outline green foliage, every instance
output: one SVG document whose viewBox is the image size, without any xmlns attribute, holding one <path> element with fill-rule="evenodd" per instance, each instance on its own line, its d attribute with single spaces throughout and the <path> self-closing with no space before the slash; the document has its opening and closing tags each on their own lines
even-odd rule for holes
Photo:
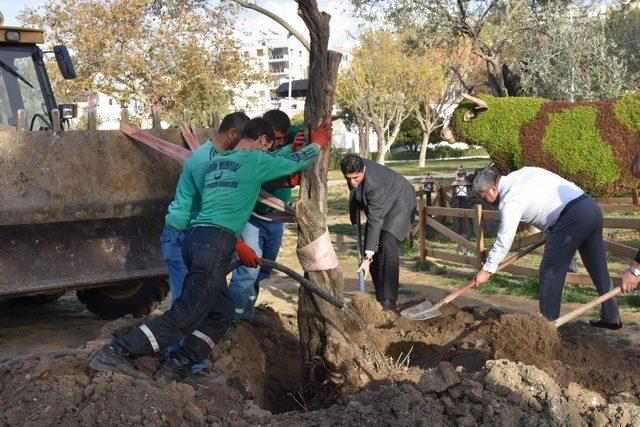
<svg viewBox="0 0 640 427">
<path fill-rule="evenodd" d="M 617 57 L 623 58 L 630 79 L 637 83 L 640 78 L 640 51 L 638 48 L 638 40 L 640 40 L 640 9 L 634 7 L 629 3 L 620 2 L 619 9 L 607 14 L 604 29 L 606 35 L 608 39 L 612 40 L 615 46 L 614 50 Z"/>
<path fill-rule="evenodd" d="M 559 113 L 552 113 L 548 115 L 550 121 L 542 141 L 542 147 L 550 153 L 560 164 L 562 170 L 570 174 L 577 174 L 581 172 L 588 172 L 594 175 L 597 184 L 614 183 L 620 176 L 620 170 L 615 162 L 611 148 L 601 137 L 595 123 L 597 111 L 595 107 L 575 107 Z M 579 152 L 583 155 L 575 155 Z"/>
<path fill-rule="evenodd" d="M 399 133 L 396 140 L 393 145 L 396 146 L 403 146 L 412 151 L 417 151 L 422 143 L 423 133 L 418 120 L 412 115 L 411 115 L 402 122 Z"/>
<path fill-rule="evenodd" d="M 298 126 L 303 124 L 304 120 L 304 113 L 305 112 L 301 111 L 297 113 L 290 119 L 292 126 Z"/>
<path fill-rule="evenodd" d="M 613 108 L 617 118 L 624 124 L 634 131 L 640 131 L 640 93 L 634 93 L 622 97 L 615 103 Z"/>
<path fill-rule="evenodd" d="M 479 114 L 468 122 L 463 121 L 464 114 L 472 108 L 473 104 L 468 102 L 462 103 L 454 112 L 453 119 L 455 127 L 462 141 L 470 144 L 484 146 L 491 155 L 500 153 L 506 157 L 512 169 L 521 168 L 521 148 L 519 143 L 520 129 L 522 125 L 532 120 L 538 113 L 542 105 L 549 101 L 539 98 L 499 98 L 480 96 L 489 104 L 489 109 Z"/>
<path fill-rule="evenodd" d="M 559 10 L 548 14 L 541 22 L 543 31 L 531 34 L 514 48 L 514 56 L 520 63 L 520 84 L 524 94 L 555 100 L 588 100 L 614 98 L 635 87 L 633 79 L 629 75 L 622 56 L 616 50 L 615 41 L 607 37 L 601 23 L 586 21 L 576 17 L 576 23 L 567 10 Z"/>
</svg>

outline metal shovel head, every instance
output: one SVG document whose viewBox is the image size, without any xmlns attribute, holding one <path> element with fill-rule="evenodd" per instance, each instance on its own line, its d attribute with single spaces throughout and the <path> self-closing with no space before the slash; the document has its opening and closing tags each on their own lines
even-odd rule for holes
<svg viewBox="0 0 640 427">
<path fill-rule="evenodd" d="M 433 307 L 433 305 L 430 301 L 426 300 L 423 302 L 410 307 L 402 311 L 400 314 L 407 319 L 416 321 L 423 320 L 427 320 L 442 315 L 442 312 L 437 308 Z"/>
</svg>

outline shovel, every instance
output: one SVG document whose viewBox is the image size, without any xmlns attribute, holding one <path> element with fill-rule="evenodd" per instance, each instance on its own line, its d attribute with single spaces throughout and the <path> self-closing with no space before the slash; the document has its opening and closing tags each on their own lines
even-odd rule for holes
<svg viewBox="0 0 640 427">
<path fill-rule="evenodd" d="M 356 212 L 356 236 L 357 240 L 358 260 L 358 267 L 362 262 L 362 255 L 363 251 L 362 246 L 362 237 L 360 213 L 360 208 Z M 363 273 L 358 273 L 358 285 L 359 291 L 363 293 L 365 292 L 364 277 Z"/>
<path fill-rule="evenodd" d="M 576 317 L 598 305 L 610 299 L 619 294 L 623 290 L 619 287 L 617 287 L 604 294 L 598 298 L 560 317 L 553 322 L 554 326 L 557 328 L 563 325 Z"/>
<path fill-rule="evenodd" d="M 447 296 L 437 303 L 433 304 L 428 300 L 403 310 L 400 315 L 410 320 L 428 320 L 439 316 L 443 314 L 440 308 L 454 300 L 464 292 L 477 284 L 474 278 L 465 285 Z M 505 260 L 499 265 L 497 271 L 504 269 L 506 267 L 518 259 L 526 255 L 546 243 L 546 239 L 545 239 L 527 248 Z"/>
</svg>

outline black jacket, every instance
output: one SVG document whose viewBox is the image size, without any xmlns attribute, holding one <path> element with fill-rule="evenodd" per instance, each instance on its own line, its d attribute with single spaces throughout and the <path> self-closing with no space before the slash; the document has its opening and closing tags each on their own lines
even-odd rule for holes
<svg viewBox="0 0 640 427">
<path fill-rule="evenodd" d="M 351 191 L 349 202 L 351 223 L 356 224 L 356 213 L 358 209 L 364 210 L 367 218 L 364 250 L 378 251 L 380 232 L 384 230 L 390 232 L 399 240 L 403 240 L 407 235 L 412 227 L 417 207 L 415 189 L 407 179 L 388 168 L 363 158 L 365 165 L 365 177 L 359 186 Z"/>
</svg>

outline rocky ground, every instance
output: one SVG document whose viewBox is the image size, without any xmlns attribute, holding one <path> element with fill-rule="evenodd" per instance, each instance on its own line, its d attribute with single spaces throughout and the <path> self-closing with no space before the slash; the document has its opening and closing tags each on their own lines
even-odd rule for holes
<svg viewBox="0 0 640 427">
<path fill-rule="evenodd" d="M 371 379 L 370 384 L 337 404 L 322 408 L 300 385 L 300 365 L 296 318 L 263 307 L 259 310 L 261 322 L 241 326 L 239 343 L 224 343 L 215 348 L 210 369 L 184 383 L 168 383 L 134 379 L 123 375 L 92 372 L 87 365 L 90 355 L 115 333 L 137 326 L 140 320 L 124 318 L 104 325 L 101 335 L 70 355 L 36 355 L 0 365 L 0 425 L 189 425 L 459 425 L 529 425 L 534 426 L 573 425 L 640 425 L 640 355 L 629 349 L 613 347 L 576 326 L 567 327 L 561 335 L 540 317 L 502 313 L 498 310 L 446 307 L 443 316 L 426 322 L 410 322 L 394 313 L 384 313 L 368 295 L 355 294 L 350 306 L 367 322 L 390 366 L 393 381 L 386 375 Z M 347 333 L 372 363 L 379 364 L 371 341 L 346 314 L 344 320 Z M 159 361 L 156 357 L 140 358 L 138 368 L 151 375 Z"/>
</svg>

